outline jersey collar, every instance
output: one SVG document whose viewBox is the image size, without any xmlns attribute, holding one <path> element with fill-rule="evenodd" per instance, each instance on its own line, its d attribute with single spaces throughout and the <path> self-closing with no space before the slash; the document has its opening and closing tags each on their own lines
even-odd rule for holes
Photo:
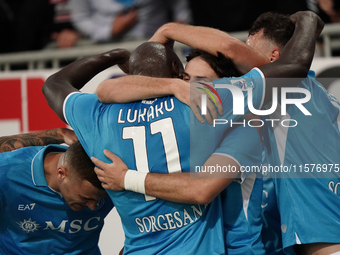
<svg viewBox="0 0 340 255">
<path fill-rule="evenodd" d="M 43 161 L 45 157 L 48 153 L 55 152 L 64 152 L 66 151 L 68 147 L 67 146 L 59 145 L 49 145 L 47 146 L 42 148 L 35 156 L 32 161 L 31 168 L 32 180 L 34 185 L 37 186 L 48 186 L 45 176 L 44 169 L 44 165 Z"/>
</svg>

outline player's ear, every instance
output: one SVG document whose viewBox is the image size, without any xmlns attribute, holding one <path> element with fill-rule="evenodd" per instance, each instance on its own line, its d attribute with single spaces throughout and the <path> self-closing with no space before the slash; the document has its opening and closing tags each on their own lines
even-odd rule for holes
<svg viewBox="0 0 340 255">
<path fill-rule="evenodd" d="M 129 75 L 129 62 L 128 60 L 126 61 L 122 64 L 118 64 L 118 67 L 127 75 Z"/>
<path fill-rule="evenodd" d="M 175 60 L 172 61 L 172 77 L 175 78 L 182 78 L 184 70 L 182 63 L 175 59 Z"/>
<path fill-rule="evenodd" d="M 65 177 L 69 174 L 68 173 L 67 167 L 66 169 L 64 166 L 59 166 L 57 170 L 57 175 L 58 179 L 62 180 L 66 178 Z"/>
<path fill-rule="evenodd" d="M 271 52 L 271 62 L 277 61 L 276 60 L 279 58 L 280 54 L 280 50 L 275 48 L 275 50 L 274 48 Z"/>
</svg>

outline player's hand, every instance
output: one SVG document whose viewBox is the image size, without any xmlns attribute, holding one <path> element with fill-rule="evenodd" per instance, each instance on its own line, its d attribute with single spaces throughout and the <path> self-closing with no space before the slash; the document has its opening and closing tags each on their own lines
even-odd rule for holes
<svg viewBox="0 0 340 255">
<path fill-rule="evenodd" d="M 114 57 L 116 61 L 116 63 L 121 70 L 127 75 L 129 74 L 129 60 L 131 53 L 131 52 L 125 49 L 114 49 L 115 54 L 111 57 Z M 109 53 L 112 51 L 108 52 Z"/>
<path fill-rule="evenodd" d="M 121 48 L 119 49 L 115 49 L 106 53 L 110 54 L 111 52 L 113 53 L 111 57 L 115 59 L 117 65 L 125 72 L 126 70 L 126 72 L 130 71 L 128 69 L 129 65 L 128 64 L 131 53 L 131 52 L 126 49 Z M 105 52 L 104 54 L 106 54 Z"/>
<path fill-rule="evenodd" d="M 211 125 L 213 123 L 213 119 L 218 119 L 217 112 L 221 115 L 223 114 L 223 108 L 218 98 L 215 93 L 210 90 L 210 88 L 214 88 L 212 84 L 208 82 L 204 82 L 196 81 L 190 83 L 190 106 L 196 118 L 202 123 L 204 123 L 204 120 L 201 114 L 202 110 L 202 95 L 204 95 L 205 94 L 207 98 L 206 103 L 207 101 L 207 111 L 206 115 L 203 115 L 207 121 L 207 123 Z M 216 104 L 216 109 L 215 107 Z"/>
<path fill-rule="evenodd" d="M 123 255 L 124 249 L 124 245 L 123 248 L 120 250 L 119 255 Z"/>
<path fill-rule="evenodd" d="M 157 42 L 162 44 L 172 49 L 173 49 L 174 44 L 174 40 L 171 39 L 166 36 L 166 29 L 172 24 L 170 23 L 168 24 L 166 24 L 159 28 L 155 33 L 149 40 L 149 42 Z"/>
<path fill-rule="evenodd" d="M 190 83 L 186 82 L 181 79 L 176 79 L 176 83 L 175 84 L 171 86 L 172 93 L 178 100 L 187 105 L 190 106 Z"/>
<path fill-rule="evenodd" d="M 127 75 L 129 75 L 129 59 L 128 59 L 122 64 L 118 64 L 118 67 Z"/>
<path fill-rule="evenodd" d="M 57 134 L 63 138 L 65 144 L 70 145 L 76 141 L 78 140 L 78 139 L 74 131 L 70 129 L 66 128 L 57 128 Z"/>
<path fill-rule="evenodd" d="M 110 151 L 108 150 L 104 150 L 104 153 L 106 157 L 110 159 L 113 163 L 106 163 L 94 157 L 91 157 L 91 159 L 96 166 L 98 166 L 94 168 L 94 170 L 97 175 L 98 179 L 102 182 L 102 187 L 109 190 L 120 191 L 124 190 L 124 178 L 126 173 L 128 169 L 127 165 L 117 156 Z"/>
</svg>

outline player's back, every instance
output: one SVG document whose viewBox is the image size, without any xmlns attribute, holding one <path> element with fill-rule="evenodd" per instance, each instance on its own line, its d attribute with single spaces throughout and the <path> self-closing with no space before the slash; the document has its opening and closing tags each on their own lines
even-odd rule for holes
<svg viewBox="0 0 340 255">
<path fill-rule="evenodd" d="M 224 125 L 212 126 L 207 124 L 203 125 L 194 118 L 189 108 L 173 97 L 158 98 L 156 101 L 148 100 L 143 103 L 119 104 L 104 105 L 100 103 L 95 95 L 75 93 L 68 97 L 64 105 L 64 114 L 67 121 L 75 131 L 84 148 L 89 156 L 94 156 L 100 160 L 108 162 L 103 153 L 103 149 L 108 149 L 123 159 L 130 169 L 144 171 L 167 173 L 175 170 L 190 171 L 190 166 L 201 166 L 216 148 L 223 133 L 230 125 Z M 124 231 L 126 235 L 125 252 L 142 252 L 146 254 L 176 254 L 225 254 L 220 199 L 216 199 L 207 206 L 174 203 L 156 199 L 149 200 L 146 196 L 128 191 L 118 192 L 108 191 L 122 219 Z M 241 79 L 222 79 L 218 83 L 238 86 L 238 93 L 245 93 L 243 104 L 247 102 L 247 92 L 252 89 L 254 107 L 259 108 L 262 103 L 264 86 L 262 71 L 254 69 Z M 233 115 L 233 97 L 225 87 L 218 92 L 224 107 L 223 119 L 239 120 L 240 115 Z M 189 151 L 194 153 L 190 156 Z"/>
<path fill-rule="evenodd" d="M 338 211 L 333 209 L 340 207 L 339 199 L 331 184 L 340 183 L 339 167 L 340 157 L 340 138 L 338 120 L 340 106 L 338 101 L 334 96 L 324 89 L 320 83 L 313 79 L 314 76 L 312 72 L 299 86 L 310 91 L 311 99 L 302 105 L 309 111 L 311 115 L 306 115 L 295 105 L 288 105 L 287 110 L 287 115 L 281 116 L 279 109 L 271 115 L 269 119 L 280 119 L 272 129 L 269 125 L 262 129 L 266 154 L 266 163 L 268 167 L 284 167 L 268 174 L 273 178 L 275 191 L 281 216 L 281 227 L 283 238 L 283 246 L 287 247 L 298 243 L 309 243 L 312 238 L 317 242 L 333 242 L 334 235 L 339 221 L 340 215 Z M 314 229 L 320 229 L 332 222 L 333 229 L 329 228 L 326 233 L 320 232 L 319 237 L 314 234 Z M 298 99 L 302 97 L 300 93 L 293 93 L 288 95 L 290 99 Z M 281 121 L 285 119 L 290 121 L 284 126 Z M 310 222 L 316 222 L 313 225 L 306 223 L 306 219 Z"/>
<path fill-rule="evenodd" d="M 84 113 L 81 118 L 73 112 L 66 111 L 67 120 L 75 130 L 87 153 L 102 160 L 107 161 L 103 156 L 103 149 L 109 149 L 123 159 L 130 169 L 146 172 L 168 173 L 181 171 L 186 172 L 190 171 L 190 109 L 173 97 L 167 97 L 135 103 L 105 105 L 101 104 L 91 95 L 80 95 L 74 96 L 66 104 L 80 103 L 73 101 L 80 99 L 87 107 L 86 112 L 91 112 L 92 117 Z M 108 191 L 121 217 L 126 238 L 124 253 L 162 254 L 224 254 L 223 230 L 222 225 L 220 200 L 214 200 L 210 205 L 183 204 L 175 203 L 128 191 L 117 192 L 113 191 Z M 83 125 L 85 116 L 91 119 Z"/>
</svg>

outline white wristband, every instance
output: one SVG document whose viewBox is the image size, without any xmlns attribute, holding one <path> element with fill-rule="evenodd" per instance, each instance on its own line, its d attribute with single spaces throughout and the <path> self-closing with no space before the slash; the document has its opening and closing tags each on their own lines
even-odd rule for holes
<svg viewBox="0 0 340 255">
<path fill-rule="evenodd" d="M 128 170 L 125 175 L 124 180 L 125 191 L 126 190 L 128 190 L 133 191 L 139 193 L 145 194 L 145 180 L 147 173 L 135 171 L 136 170 Z"/>
</svg>

